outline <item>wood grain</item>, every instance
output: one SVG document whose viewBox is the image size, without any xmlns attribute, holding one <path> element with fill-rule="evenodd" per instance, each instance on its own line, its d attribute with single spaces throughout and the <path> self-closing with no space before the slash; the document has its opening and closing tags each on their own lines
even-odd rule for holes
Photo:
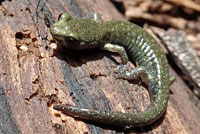
<svg viewBox="0 0 200 134">
<path fill-rule="evenodd" d="M 0 77 L 1 95 L 0 99 L 2 104 L 0 109 L 5 109 L 0 111 L 0 129 L 2 133 L 23 134 L 69 134 L 90 133 L 94 134 L 135 133 L 198 133 L 200 129 L 200 120 L 199 103 L 182 81 L 176 76 L 177 80 L 171 87 L 173 93 L 170 97 L 167 112 L 163 117 L 152 125 L 127 131 L 117 127 L 88 121 L 78 120 L 62 114 L 52 109 L 53 104 L 68 104 L 75 105 L 86 108 L 127 112 L 135 112 L 144 111 L 150 103 L 149 96 L 145 86 L 138 81 L 128 81 L 114 78 L 112 73 L 114 68 L 120 63 L 120 59 L 118 55 L 109 52 L 98 50 L 71 51 L 58 46 L 54 49 L 55 44 L 50 34 L 48 25 L 53 23 L 61 13 L 67 11 L 77 16 L 86 16 L 91 13 L 96 12 L 100 14 L 102 20 L 108 20 L 112 19 L 119 20 L 125 20 L 122 16 L 109 1 L 105 0 L 98 1 L 96 0 L 61 0 L 57 1 L 53 0 L 45 2 L 41 1 L 37 10 L 38 1 L 31 1 L 19 0 L 17 1 L 2 1 L 0 7 Z M 35 19 L 36 11 L 40 17 Z M 173 70 L 171 74 L 176 74 Z"/>
</svg>

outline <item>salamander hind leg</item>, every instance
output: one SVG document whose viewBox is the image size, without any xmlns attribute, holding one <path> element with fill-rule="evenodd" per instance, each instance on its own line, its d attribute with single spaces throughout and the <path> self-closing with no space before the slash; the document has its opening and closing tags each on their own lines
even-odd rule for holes
<svg viewBox="0 0 200 134">
<path fill-rule="evenodd" d="M 116 67 L 115 73 L 117 73 L 117 78 L 125 79 L 128 80 L 132 80 L 138 78 L 138 76 L 142 76 L 142 78 L 145 77 L 149 79 L 151 78 L 151 76 L 148 72 L 145 67 L 141 66 L 139 66 L 135 68 L 130 70 L 130 69 L 128 70 L 125 64 L 125 67 L 121 67 L 121 66 L 117 68 Z"/>
<path fill-rule="evenodd" d="M 135 69 L 131 69 L 128 63 L 128 56 L 124 47 L 114 44 L 113 44 L 107 43 L 109 44 L 105 44 L 102 49 L 107 50 L 109 51 L 118 53 L 120 55 L 122 62 L 123 65 L 119 65 L 115 70 L 115 74 L 116 73 L 118 78 L 120 78 L 130 80 L 134 79 L 141 75 L 141 76 L 145 76 L 147 79 L 151 79 L 151 75 L 148 72 L 145 67 L 141 66 L 136 67 Z"/>
<path fill-rule="evenodd" d="M 96 12 L 89 12 L 89 15 L 88 13 L 87 18 L 97 21 L 99 20 L 99 14 Z"/>
<path fill-rule="evenodd" d="M 172 75 L 170 75 L 170 85 L 174 83 L 176 79 L 176 77 Z"/>
</svg>

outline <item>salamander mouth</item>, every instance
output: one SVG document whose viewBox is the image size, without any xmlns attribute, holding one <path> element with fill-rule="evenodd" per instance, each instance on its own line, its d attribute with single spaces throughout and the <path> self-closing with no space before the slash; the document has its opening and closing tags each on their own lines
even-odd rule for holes
<svg viewBox="0 0 200 134">
<path fill-rule="evenodd" d="M 67 37 L 64 39 L 65 47 L 72 49 L 79 49 L 80 43 L 79 41 L 72 37 Z"/>
<path fill-rule="evenodd" d="M 63 40 L 63 38 L 61 36 L 55 35 L 52 34 L 53 38 L 57 40 L 55 41 L 62 42 Z"/>
<path fill-rule="evenodd" d="M 77 40 L 75 38 L 71 37 L 65 37 L 65 42 L 69 43 L 67 44 L 72 44 L 77 43 Z"/>
</svg>

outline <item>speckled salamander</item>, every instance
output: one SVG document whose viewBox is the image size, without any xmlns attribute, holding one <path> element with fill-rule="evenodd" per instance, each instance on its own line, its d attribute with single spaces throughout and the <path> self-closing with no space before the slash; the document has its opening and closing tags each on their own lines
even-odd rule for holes
<svg viewBox="0 0 200 134">
<path fill-rule="evenodd" d="M 142 126 L 150 124 L 155 121 L 163 114 L 166 109 L 169 93 L 169 87 L 172 81 L 169 76 L 168 63 L 165 55 L 153 37 L 140 27 L 134 24 L 129 22 L 113 21 L 109 21 L 101 22 L 94 19 L 73 17 L 67 13 L 63 13 L 59 18 L 58 22 L 52 25 L 50 29 L 52 36 L 61 44 L 68 48 L 73 49 L 84 49 L 99 48 L 110 51 L 119 53 L 121 57 L 123 65 L 128 62 L 128 55 L 131 59 L 131 60 L 136 62 L 140 65 L 133 70 L 128 71 L 122 67 L 117 69 L 119 78 L 130 80 L 135 78 L 139 76 L 147 83 L 150 94 L 152 103 L 146 111 L 133 114 L 129 113 L 125 113 L 109 111 L 102 111 L 80 108 L 73 106 L 56 105 L 53 108 L 71 116 L 77 117 L 90 120 L 121 126 Z"/>
</svg>

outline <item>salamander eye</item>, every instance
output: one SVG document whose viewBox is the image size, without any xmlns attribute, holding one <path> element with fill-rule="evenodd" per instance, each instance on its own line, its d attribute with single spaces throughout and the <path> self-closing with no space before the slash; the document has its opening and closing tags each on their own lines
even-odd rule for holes
<svg viewBox="0 0 200 134">
<path fill-rule="evenodd" d="M 63 14 L 62 12 L 58 17 L 58 20 L 60 20 L 60 19 Z"/>
<path fill-rule="evenodd" d="M 59 15 L 58 20 L 62 20 L 65 19 L 67 21 L 72 19 L 72 16 L 70 15 L 66 12 L 67 13 L 63 13 Z"/>
</svg>

